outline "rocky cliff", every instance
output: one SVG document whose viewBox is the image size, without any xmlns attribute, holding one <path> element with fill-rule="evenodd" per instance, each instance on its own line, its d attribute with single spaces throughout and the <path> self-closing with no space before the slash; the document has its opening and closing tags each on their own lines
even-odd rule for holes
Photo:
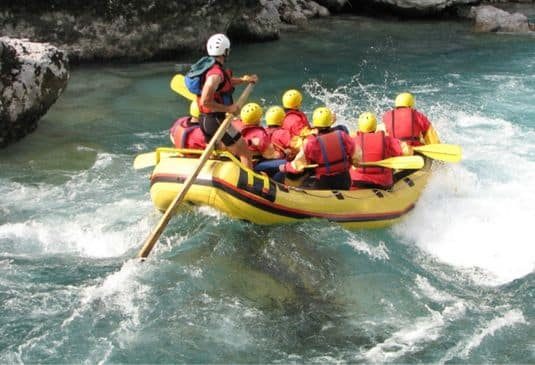
<svg viewBox="0 0 535 365">
<path fill-rule="evenodd" d="M 95 0 L 91 1 L 71 0 L 27 0 L 23 2 L 16 0 L 3 0 L 0 5 L 0 34 L 17 38 L 27 38 L 33 41 L 50 42 L 67 52 L 72 62 L 118 59 L 137 60 L 171 58 L 186 52 L 200 50 L 208 36 L 215 32 L 227 32 L 233 40 L 270 40 L 278 38 L 281 29 L 287 26 L 304 26 L 311 17 L 328 16 L 330 12 L 357 12 L 363 9 L 373 9 L 399 15 L 420 16 L 443 13 L 456 6 L 476 3 L 480 0 L 247 0 Z"/>
</svg>

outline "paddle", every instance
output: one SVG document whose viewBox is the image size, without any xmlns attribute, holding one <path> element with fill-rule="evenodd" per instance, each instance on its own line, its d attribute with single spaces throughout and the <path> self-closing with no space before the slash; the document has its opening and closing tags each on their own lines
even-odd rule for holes
<svg viewBox="0 0 535 365">
<path fill-rule="evenodd" d="M 424 159 L 420 156 L 399 156 L 397 157 L 393 157 L 382 160 L 371 162 L 359 162 L 357 166 L 375 166 L 384 167 L 392 169 L 421 169 L 424 165 Z"/>
<path fill-rule="evenodd" d="M 137 155 L 134 160 L 133 165 L 134 169 L 142 169 L 148 167 L 154 166 L 161 160 L 173 156 L 181 156 L 184 154 L 184 150 L 171 147 L 157 147 L 156 151 L 144 153 Z M 199 155 L 202 153 L 199 149 Z"/>
<path fill-rule="evenodd" d="M 457 145 L 447 144 L 430 144 L 421 146 L 413 147 L 413 150 L 432 159 L 448 162 L 459 162 L 462 157 L 462 152 L 461 147 Z"/>
<path fill-rule="evenodd" d="M 185 83 L 185 79 L 184 75 L 180 74 L 176 74 L 172 79 L 170 83 L 170 88 L 177 93 L 181 95 L 187 99 L 191 101 L 196 100 L 197 96 L 189 91 L 186 86 Z"/>
<path fill-rule="evenodd" d="M 215 133 L 199 158 L 199 162 L 196 168 L 190 176 L 186 180 L 183 185 L 181 190 L 173 200 L 160 220 L 152 234 L 147 238 L 142 248 L 138 253 L 138 257 L 142 259 L 147 257 L 163 231 L 182 200 L 198 175 L 214 149 L 216 143 L 221 139 L 233 117 L 233 114 L 228 114 Z M 248 84 L 237 101 L 238 106 L 241 108 L 254 88 L 254 84 Z"/>
<path fill-rule="evenodd" d="M 149 153 L 145 153 L 137 155 L 134 161 L 133 165 L 134 169 L 142 169 L 148 167 L 155 166 L 157 162 L 156 152 L 147 152 Z"/>
</svg>

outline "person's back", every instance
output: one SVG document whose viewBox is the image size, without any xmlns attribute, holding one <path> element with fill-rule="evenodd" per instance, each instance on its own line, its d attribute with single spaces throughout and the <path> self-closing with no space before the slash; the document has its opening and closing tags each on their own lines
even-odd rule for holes
<svg viewBox="0 0 535 365">
<path fill-rule="evenodd" d="M 319 165 L 314 169 L 315 179 L 314 187 L 321 189 L 330 189 L 349 190 L 351 182 L 349 170 L 355 159 L 355 145 L 349 135 L 342 131 L 331 129 L 334 120 L 333 115 L 329 108 L 321 107 L 315 110 L 313 116 L 313 127 L 317 129 L 318 134 L 308 136 L 303 143 L 303 148 L 292 162 L 286 164 L 284 170 L 293 173 L 298 172 L 303 169 L 305 165 L 315 164 Z"/>
<path fill-rule="evenodd" d="M 282 157 L 282 154 L 276 151 L 271 144 L 270 138 L 266 130 L 260 125 L 263 112 L 261 107 L 256 103 L 247 103 L 242 109 L 240 113 L 240 117 L 242 125 L 241 132 L 242 136 L 246 143 L 249 149 L 256 157 L 260 157 L 266 159 L 276 159 Z"/>
<path fill-rule="evenodd" d="M 418 146 L 424 144 L 429 144 L 440 143 L 438 136 L 427 117 L 425 115 L 414 108 L 415 102 L 414 96 L 409 93 L 400 93 L 395 100 L 395 108 L 384 113 L 383 118 L 385 129 L 388 135 L 408 143 L 410 146 Z"/>
<path fill-rule="evenodd" d="M 285 112 L 283 108 L 279 106 L 272 106 L 267 110 L 265 118 L 266 124 L 266 131 L 274 148 L 282 154 L 284 158 L 291 160 L 297 152 L 298 148 L 296 148 L 293 138 L 290 132 L 282 127 L 282 123 L 285 117 Z"/>
<path fill-rule="evenodd" d="M 282 100 L 283 106 L 285 110 L 285 116 L 282 122 L 282 128 L 290 132 L 291 136 L 301 136 L 302 132 L 305 131 L 310 130 L 310 124 L 305 114 L 300 110 L 302 102 L 302 94 L 297 90 L 294 89 L 286 91 L 283 95 Z"/>
<path fill-rule="evenodd" d="M 357 133 L 353 138 L 356 148 L 360 148 L 362 152 L 362 162 L 373 162 L 382 160 L 391 157 L 400 156 L 404 154 L 410 154 L 410 147 L 402 145 L 402 142 L 390 136 L 385 135 L 384 131 L 377 131 L 377 124 L 375 115 L 366 111 L 359 116 Z M 393 170 L 388 168 L 378 167 L 357 166 L 351 169 L 352 188 L 372 188 L 389 189 L 393 184 Z"/>
</svg>

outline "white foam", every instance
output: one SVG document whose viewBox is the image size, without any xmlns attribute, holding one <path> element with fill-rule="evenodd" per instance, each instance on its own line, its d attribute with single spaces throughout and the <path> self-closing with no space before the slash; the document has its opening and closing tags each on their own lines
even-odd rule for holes
<svg viewBox="0 0 535 365">
<path fill-rule="evenodd" d="M 456 301 L 460 301 L 457 298 L 445 292 L 439 290 L 432 286 L 427 279 L 419 275 L 417 275 L 415 282 L 417 287 L 421 292 L 424 296 L 436 302 L 440 303 L 444 303 Z"/>
<path fill-rule="evenodd" d="M 95 162 L 93 166 L 94 169 L 102 169 L 111 165 L 113 160 L 113 155 L 105 153 L 99 153 Z"/>
<path fill-rule="evenodd" d="M 527 323 L 522 312 L 518 309 L 514 309 L 508 311 L 501 316 L 493 319 L 482 328 L 481 328 L 472 336 L 465 340 L 464 340 L 449 350 L 448 350 L 446 354 L 438 363 L 445 363 L 456 358 L 467 359 L 470 353 L 482 343 L 486 337 L 494 335 L 496 331 L 506 327 L 512 327 L 518 324 L 525 324 Z"/>
<path fill-rule="evenodd" d="M 445 308 L 442 313 L 428 308 L 431 316 L 418 318 L 413 320 L 409 323 L 401 324 L 401 329 L 388 338 L 383 342 L 375 346 L 363 354 L 365 361 L 377 363 L 381 363 L 393 361 L 407 354 L 415 353 L 421 350 L 425 344 L 436 340 L 440 338 L 444 329 L 448 326 L 450 322 L 460 318 L 465 312 L 465 306 L 461 303 L 456 303 Z"/>
<path fill-rule="evenodd" d="M 147 235 L 157 217 L 146 194 L 130 198 L 126 197 L 139 188 L 140 177 L 134 175 L 129 166 L 125 166 L 120 156 L 99 152 L 96 162 L 91 169 L 80 172 L 73 172 L 68 181 L 61 185 L 50 185 L 42 182 L 36 185 L 24 184 L 7 180 L 0 183 L 0 193 L 3 197 L 3 210 L 10 214 L 4 222 L 0 221 L 0 241 L 17 242 L 6 246 L 12 255 L 57 254 L 65 253 L 97 258 L 121 256 L 133 247 L 139 246 L 139 238 Z M 22 211 L 23 221 L 19 217 Z M 124 173 L 121 169 L 127 169 Z"/>
<path fill-rule="evenodd" d="M 517 145 L 527 144 L 529 149 L 534 145 L 519 128 L 502 119 L 484 117 L 459 111 L 453 118 L 457 123 L 470 128 L 471 132 L 452 134 L 450 138 L 464 147 L 464 159 L 462 164 L 443 166 L 435 171 L 414 212 L 401 224 L 394 227 L 394 232 L 425 250 L 442 261 L 455 266 L 467 274 L 474 268 L 474 281 L 486 285 L 499 285 L 531 273 L 535 267 L 535 249 L 531 237 L 531 226 L 535 217 L 535 196 L 532 192 L 532 185 L 535 178 L 535 163 L 531 157 L 524 155 L 525 149 L 517 149 Z M 481 272 L 488 273 L 482 276 Z"/>
<path fill-rule="evenodd" d="M 535 195 L 532 187 L 535 180 L 535 131 L 520 127 L 521 123 L 476 112 L 472 103 L 466 103 L 467 111 L 459 105 L 453 105 L 443 102 L 427 106 L 420 102 L 417 106 L 426 112 L 445 143 L 460 144 L 463 149 L 463 160 L 459 165 L 447 164 L 436 169 L 415 210 L 403 223 L 395 226 L 394 231 L 407 242 L 414 243 L 440 261 L 456 267 L 461 272 L 471 276 L 474 281 L 484 285 L 499 285 L 531 273 L 535 268 L 535 247 L 532 243 L 531 225 L 535 217 Z M 355 127 L 358 114 L 366 110 L 374 111 L 378 116 L 392 106 L 391 94 L 392 84 L 407 88 L 407 80 L 396 80 L 395 75 L 385 74 L 384 84 L 379 85 L 362 83 L 360 74 L 355 75 L 347 84 L 331 89 L 312 79 L 304 85 L 305 92 L 337 112 L 340 121 L 351 129 Z M 507 89 L 526 86 L 517 77 L 487 76 L 481 82 L 508 82 L 502 87 Z M 434 85 L 422 84 L 410 86 L 416 95 L 426 95 L 442 91 Z M 353 246 L 359 250 L 367 250 L 365 243 L 353 242 Z M 363 101 L 356 105 L 352 101 L 356 98 Z M 364 61 L 362 73 L 369 66 Z"/>
<path fill-rule="evenodd" d="M 385 261 L 389 260 L 388 249 L 384 243 L 385 242 L 380 242 L 378 246 L 373 246 L 361 240 L 356 239 L 352 238 L 346 243 L 357 251 L 365 254 L 369 256 L 370 258 Z"/>
</svg>

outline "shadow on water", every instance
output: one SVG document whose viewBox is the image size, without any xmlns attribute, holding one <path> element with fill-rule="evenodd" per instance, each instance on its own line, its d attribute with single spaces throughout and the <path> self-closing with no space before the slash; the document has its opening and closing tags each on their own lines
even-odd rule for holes
<svg viewBox="0 0 535 365">
<path fill-rule="evenodd" d="M 185 213 L 173 228 L 165 252 L 156 254 L 162 261 L 158 269 L 158 281 L 165 280 L 165 288 L 159 288 L 165 298 L 169 290 L 180 292 L 180 322 L 202 323 L 207 311 L 221 315 L 216 322 L 235 321 L 248 323 L 247 332 L 254 342 L 268 337 L 270 346 L 286 353 L 282 358 L 292 354 L 308 359 L 342 348 L 351 350 L 348 355 L 358 348 L 367 349 L 384 340 L 385 332 L 369 329 L 362 320 L 363 312 L 359 312 L 372 301 L 380 300 L 377 295 L 372 295 L 368 286 L 375 270 L 382 272 L 374 280 L 389 280 L 390 275 L 383 261 L 347 248 L 345 243 L 352 234 L 339 227 L 323 221 L 272 227 L 234 221 L 225 217 L 213 219 L 192 212 Z M 245 356 L 250 361 L 271 360 L 279 355 L 256 352 L 255 357 Z M 177 306 L 176 299 L 169 298 L 169 306 Z M 212 331 L 221 324 L 205 324 Z M 232 314 L 235 303 L 243 310 Z M 358 295 L 353 291 L 363 290 L 362 303 Z M 254 343 L 255 347 L 266 347 L 267 343 Z M 205 360 L 223 360 L 225 355 Z M 165 301 L 159 295 L 160 305 L 166 306 Z M 229 361 L 237 358 L 229 354 Z M 205 336 L 200 342 L 208 341 Z M 343 293 L 349 289 L 352 294 Z"/>
</svg>

